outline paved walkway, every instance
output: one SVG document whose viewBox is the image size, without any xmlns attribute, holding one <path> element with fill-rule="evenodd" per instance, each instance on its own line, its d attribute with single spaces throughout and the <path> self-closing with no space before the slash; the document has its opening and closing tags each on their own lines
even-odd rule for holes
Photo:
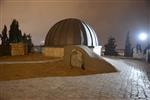
<svg viewBox="0 0 150 100">
<path fill-rule="evenodd" d="M 113 59 L 105 58 L 105 59 L 113 64 L 117 68 L 119 72 L 106 74 L 100 74 L 84 76 L 72 77 L 58 77 L 38 78 L 21 80 L 5 81 L 1 81 L 0 84 L 0 100 L 150 100 L 150 65 L 149 65 L 144 62 L 136 60 L 118 59 Z"/>
</svg>

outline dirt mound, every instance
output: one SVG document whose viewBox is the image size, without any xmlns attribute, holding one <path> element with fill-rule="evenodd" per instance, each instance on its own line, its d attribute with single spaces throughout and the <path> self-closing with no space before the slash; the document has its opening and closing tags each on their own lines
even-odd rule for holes
<svg viewBox="0 0 150 100">
<path fill-rule="evenodd" d="M 60 60 L 54 60 L 59 58 L 48 58 L 41 55 L 29 55 L 27 56 L 18 56 L 10 57 L 12 56 L 4 57 L 0 57 L 0 62 L 9 62 L 7 61 L 14 62 L 12 61 L 17 62 L 15 61 L 21 62 L 19 61 L 24 62 L 22 61 L 26 62 L 30 61 L 34 63 L 17 63 L 7 64 L 1 63 L 0 66 L 0 81 L 12 80 L 25 79 L 32 78 L 43 77 L 60 76 L 74 76 L 85 75 L 96 74 L 105 73 L 116 72 L 116 69 L 110 64 L 105 61 L 105 60 L 102 59 L 96 60 L 91 61 L 94 62 L 92 66 L 92 64 L 89 66 L 85 68 L 85 70 L 82 69 L 78 67 L 75 67 L 67 66 L 63 61 L 61 57 Z M 44 61 L 47 60 L 50 62 L 43 62 L 39 63 L 39 61 Z M 37 60 L 37 64 L 36 62 Z"/>
</svg>

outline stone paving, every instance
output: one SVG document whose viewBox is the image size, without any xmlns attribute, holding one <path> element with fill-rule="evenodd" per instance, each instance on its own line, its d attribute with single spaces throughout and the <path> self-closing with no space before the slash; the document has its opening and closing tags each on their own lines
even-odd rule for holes
<svg viewBox="0 0 150 100">
<path fill-rule="evenodd" d="M 108 61 L 115 66 L 118 71 L 118 72 L 113 73 L 101 74 L 89 75 L 85 76 L 67 77 L 53 77 L 41 78 L 27 79 L 21 80 L 5 81 L 1 81 L 0 84 L 0 100 L 150 100 L 150 65 L 149 65 L 143 61 L 138 60 L 124 59 L 117 59 L 103 58 Z"/>
</svg>

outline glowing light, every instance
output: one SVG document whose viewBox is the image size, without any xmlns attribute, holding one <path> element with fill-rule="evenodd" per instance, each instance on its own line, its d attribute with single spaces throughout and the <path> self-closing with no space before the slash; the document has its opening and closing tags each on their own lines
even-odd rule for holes
<svg viewBox="0 0 150 100">
<path fill-rule="evenodd" d="M 147 39 L 147 34 L 146 33 L 143 33 L 139 34 L 139 38 L 142 42 L 143 41 Z"/>
<path fill-rule="evenodd" d="M 40 45 L 44 45 L 45 43 L 44 39 L 43 41 L 40 42 Z"/>
</svg>

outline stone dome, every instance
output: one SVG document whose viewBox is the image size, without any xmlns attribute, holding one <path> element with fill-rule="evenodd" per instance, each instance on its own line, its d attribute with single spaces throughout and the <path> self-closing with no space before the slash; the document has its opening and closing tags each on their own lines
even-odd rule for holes
<svg viewBox="0 0 150 100">
<path fill-rule="evenodd" d="M 62 47 L 68 45 L 79 45 L 94 46 L 98 46 L 99 44 L 96 33 L 95 32 L 89 25 L 82 21 L 78 19 L 70 18 L 69 19 L 65 19 L 60 21 L 53 26 L 49 31 L 46 37 L 45 42 L 45 46 L 54 47 L 60 47 L 58 46 Z"/>
</svg>

